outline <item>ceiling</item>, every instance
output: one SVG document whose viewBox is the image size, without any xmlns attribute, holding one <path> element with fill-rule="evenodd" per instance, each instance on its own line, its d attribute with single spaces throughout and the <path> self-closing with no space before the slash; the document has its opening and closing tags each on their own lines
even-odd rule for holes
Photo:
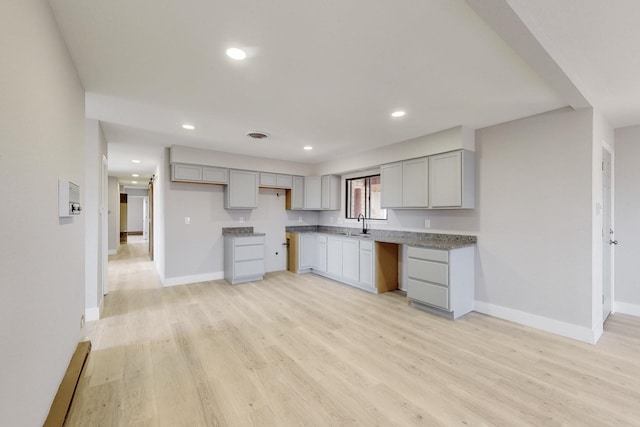
<svg viewBox="0 0 640 427">
<path fill-rule="evenodd" d="M 575 84 L 572 92 L 584 95 L 617 127 L 640 123 L 640 44 L 640 28 L 631 19 L 640 15 L 640 3 L 633 0 L 606 2 L 599 0 L 466 0 L 403 0 L 388 2 L 329 0 L 321 2 L 236 0 L 232 2 L 216 0 L 49 0 L 86 92 L 86 115 L 100 121 L 109 145 L 109 171 L 127 184 L 135 172 L 148 179 L 162 157 L 163 148 L 176 144 L 262 157 L 310 163 L 318 163 L 461 125 L 479 128 L 575 104 L 570 96 L 539 67 L 544 61 L 561 70 L 562 78 Z M 496 4 L 511 12 L 510 28 L 496 28 Z M 246 49 L 248 56 L 244 61 L 231 60 L 224 51 L 231 46 Z M 265 131 L 271 136 L 265 140 L 252 140 L 245 135 L 251 131 Z M 529 34 L 524 49 L 512 36 L 516 30 Z M 406 110 L 406 116 L 394 119 L 389 115 L 396 110 Z M 194 124 L 195 130 L 182 129 L 184 123 Z M 529 48 L 538 43 L 537 57 Z M 305 145 L 314 146 L 312 151 L 302 150 Z"/>
</svg>

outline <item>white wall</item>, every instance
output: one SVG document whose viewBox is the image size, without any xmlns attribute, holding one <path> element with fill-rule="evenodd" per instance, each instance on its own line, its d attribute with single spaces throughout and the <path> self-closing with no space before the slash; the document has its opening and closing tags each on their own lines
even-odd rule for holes
<svg viewBox="0 0 640 427">
<path fill-rule="evenodd" d="M 129 196 L 127 200 L 127 232 L 143 232 L 143 196 Z"/>
<path fill-rule="evenodd" d="M 101 188 L 102 176 L 102 156 L 107 154 L 107 143 L 98 121 L 94 120 L 85 120 L 85 185 L 83 189 L 85 200 L 83 207 L 83 214 L 85 219 L 85 309 L 87 320 L 95 320 L 99 318 L 99 309 L 103 299 L 102 290 L 103 268 L 107 268 L 102 245 L 102 219 L 100 210 L 103 193 L 106 189 Z"/>
<path fill-rule="evenodd" d="M 116 254 L 120 245 L 119 241 L 120 225 L 120 195 L 118 179 L 110 176 L 108 179 L 108 246 L 109 254 Z"/>
<path fill-rule="evenodd" d="M 0 211 L 0 278 L 2 293 L 0 303 L 0 426 L 42 426 L 51 403 L 82 333 L 80 322 L 85 306 L 84 288 L 85 216 L 81 215 L 68 220 L 58 218 L 58 178 L 72 180 L 81 187 L 81 203 L 84 203 L 85 170 L 84 141 L 84 92 L 47 2 L 39 0 L 3 2 L 0 17 L 0 60 L 2 64 L 0 83 L 1 114 L 0 120 L 0 198 L 3 207 Z"/>
<path fill-rule="evenodd" d="M 639 260 L 640 244 L 640 166 L 640 126 L 634 126 L 615 130 L 615 237 L 620 242 L 615 248 L 615 311 L 640 316 L 640 264 Z"/>
<path fill-rule="evenodd" d="M 259 208 L 251 210 L 224 210 L 224 186 L 170 182 L 169 166 L 167 154 L 161 181 L 164 189 L 164 225 L 165 229 L 164 244 L 164 283 L 170 285 L 222 278 L 224 268 L 222 227 L 254 226 L 254 231 L 266 233 L 266 271 L 282 270 L 286 269 L 286 252 L 281 244 L 285 242 L 285 226 L 290 225 L 314 225 L 318 223 L 318 212 L 296 211 L 286 211 L 284 191 L 261 189 L 259 195 Z M 263 160 L 263 167 L 269 167 L 269 160 Z M 185 225 L 185 217 L 190 217 L 190 225 Z M 244 222 L 240 223 L 240 216 Z"/>
</svg>

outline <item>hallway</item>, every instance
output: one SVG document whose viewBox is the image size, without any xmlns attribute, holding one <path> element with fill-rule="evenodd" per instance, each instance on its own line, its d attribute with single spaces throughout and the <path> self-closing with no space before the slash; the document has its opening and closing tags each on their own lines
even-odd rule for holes
<svg viewBox="0 0 640 427">
<path fill-rule="evenodd" d="M 365 426 L 446 425 L 617 425 L 636 425 L 640 415 L 640 319 L 613 314 L 599 343 L 594 346 L 474 313 L 453 322 L 410 308 L 400 293 L 374 295 L 309 274 L 300 276 L 285 272 L 271 273 L 261 282 L 232 286 L 222 281 L 163 288 L 147 255 L 146 242 L 129 242 L 109 261 L 110 289 L 101 319 L 88 325 L 88 337 L 94 345 L 85 374 L 81 380 L 67 426 L 220 426 L 361 425 Z"/>
</svg>

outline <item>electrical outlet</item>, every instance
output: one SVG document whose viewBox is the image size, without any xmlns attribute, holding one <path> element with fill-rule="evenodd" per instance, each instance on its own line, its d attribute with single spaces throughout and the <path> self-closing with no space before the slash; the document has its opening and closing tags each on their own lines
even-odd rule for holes
<svg viewBox="0 0 640 427">
<path fill-rule="evenodd" d="M 80 324 L 81 329 L 83 329 L 85 325 L 85 315 L 81 315 Z"/>
<path fill-rule="evenodd" d="M 429 228 L 431 227 L 431 223 L 429 219 L 425 219 L 424 224 L 425 228 Z"/>
<path fill-rule="evenodd" d="M 304 222 L 302 220 L 302 217 L 298 217 L 298 222 L 300 223 Z"/>
<path fill-rule="evenodd" d="M 239 217 L 239 223 L 244 223 L 244 217 Z"/>
<path fill-rule="evenodd" d="M 185 217 L 184 222 L 185 220 L 185 225 L 189 225 L 190 223 L 190 217 Z"/>
</svg>

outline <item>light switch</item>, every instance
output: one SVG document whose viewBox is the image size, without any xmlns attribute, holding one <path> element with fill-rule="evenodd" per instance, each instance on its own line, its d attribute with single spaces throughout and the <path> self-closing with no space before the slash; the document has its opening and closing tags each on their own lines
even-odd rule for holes
<svg viewBox="0 0 640 427">
<path fill-rule="evenodd" d="M 185 217 L 185 224 L 188 225 L 190 224 L 190 217 Z"/>
</svg>

